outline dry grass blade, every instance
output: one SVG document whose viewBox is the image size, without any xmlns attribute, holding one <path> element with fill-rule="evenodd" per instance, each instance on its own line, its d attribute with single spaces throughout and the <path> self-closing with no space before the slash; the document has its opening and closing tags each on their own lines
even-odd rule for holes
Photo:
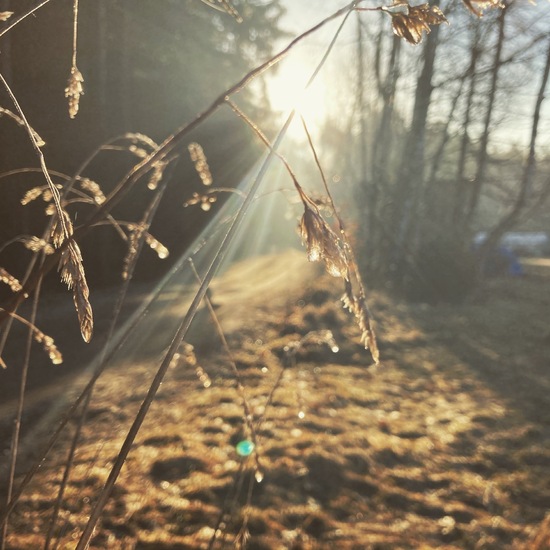
<svg viewBox="0 0 550 550">
<path fill-rule="evenodd" d="M 85 342 L 90 342 L 93 331 L 93 314 L 89 298 L 89 290 L 86 279 L 80 249 L 78 245 L 72 238 L 63 253 L 60 264 L 61 279 L 73 292 L 73 299 L 78 316 L 81 333 Z"/>
<path fill-rule="evenodd" d="M 545 517 L 533 536 L 529 542 L 524 546 L 523 546 L 522 550 L 543 550 L 550 547 L 550 513 L 547 513 Z"/>
</svg>

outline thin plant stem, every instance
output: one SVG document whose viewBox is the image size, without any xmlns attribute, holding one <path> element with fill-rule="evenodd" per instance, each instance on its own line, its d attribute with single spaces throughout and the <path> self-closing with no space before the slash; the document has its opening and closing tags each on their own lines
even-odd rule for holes
<svg viewBox="0 0 550 550">
<path fill-rule="evenodd" d="M 19 446 L 21 425 L 24 406 L 32 342 L 35 329 L 35 325 L 39 299 L 41 283 L 40 279 L 34 296 L 30 321 L 28 325 L 28 331 L 25 349 L 24 359 L 21 371 L 21 378 L 18 397 L 18 402 L 12 437 L 12 441 L 10 455 L 10 465 L 8 479 L 8 485 L 6 493 L 6 503 L 9 503 L 12 497 Z M 3 524 L 0 539 L 0 549 L 5 550 L 8 531 L 8 516 Z"/>
<path fill-rule="evenodd" d="M 79 4 L 78 0 L 73 0 L 73 33 L 72 56 L 72 67 L 76 67 L 77 53 L 77 48 L 78 26 L 78 10 Z"/>
<path fill-rule="evenodd" d="M 61 204 L 61 197 L 59 191 L 51 179 L 49 171 L 46 165 L 45 158 L 36 139 L 35 134 L 26 117 L 16 97 L 2 74 L 0 72 L 0 82 L 6 90 L 17 111 L 23 122 L 34 150 L 38 158 L 42 172 L 51 191 L 53 200 L 58 216 L 58 221 L 62 229 L 65 240 L 68 240 L 70 236 L 70 230 L 66 222 Z"/>
<path fill-rule="evenodd" d="M 54 507 L 45 539 L 44 550 L 49 550 L 53 539 L 54 531 L 61 507 L 66 488 L 71 474 L 74 458 L 87 412 L 92 396 L 92 389 L 87 394 L 77 424 L 66 461 L 62 479 L 58 491 Z"/>
<path fill-rule="evenodd" d="M 33 14 L 39 9 L 51 1 L 52 0 L 43 0 L 31 8 L 26 12 L 22 14 L 18 17 L 12 21 L 4 28 L 0 32 L 0 38 L 23 20 L 29 16 Z"/>
<path fill-rule="evenodd" d="M 248 430 L 254 446 L 254 453 L 256 464 L 256 468 L 260 470 L 259 456 L 257 450 L 257 442 L 256 431 L 252 421 L 253 417 L 251 409 L 246 396 L 245 388 L 234 358 L 226 338 L 222 327 L 211 300 L 207 293 L 204 300 L 219 337 L 232 369 L 235 380 L 236 387 L 242 403 L 245 424 Z M 190 259 L 191 268 L 199 284 L 201 283 L 200 277 L 195 267 L 194 262 Z"/>
<path fill-rule="evenodd" d="M 230 505 L 232 498 L 232 494 L 238 494 L 242 485 L 242 480 L 245 472 L 244 467 L 245 463 L 242 460 L 239 465 L 239 468 L 233 479 L 233 484 L 226 494 L 215 524 L 213 529 L 213 533 L 208 544 L 207 550 L 213 550 L 215 544 L 218 539 L 218 533 L 223 520 L 227 513 L 227 510 L 231 507 Z"/>
</svg>

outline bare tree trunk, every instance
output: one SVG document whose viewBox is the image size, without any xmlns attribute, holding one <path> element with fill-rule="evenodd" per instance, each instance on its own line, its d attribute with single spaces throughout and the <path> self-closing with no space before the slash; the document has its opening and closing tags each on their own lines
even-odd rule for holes
<svg viewBox="0 0 550 550">
<path fill-rule="evenodd" d="M 508 213 L 497 223 L 480 249 L 481 267 L 483 269 L 489 255 L 494 248 L 498 243 L 505 232 L 515 224 L 519 217 L 528 200 L 536 170 L 536 145 L 538 133 L 542 103 L 545 97 L 545 90 L 547 86 L 550 72 L 550 41 L 549 41 L 544 70 L 536 101 L 532 119 L 532 126 L 530 142 L 529 153 L 524 167 L 522 180 L 518 195 L 514 204 Z"/>
<path fill-rule="evenodd" d="M 374 244 L 373 250 L 374 254 L 374 270 L 379 272 L 382 268 L 382 258 L 386 255 L 391 243 L 386 243 L 387 235 L 381 232 L 382 225 L 380 221 L 381 214 L 379 208 L 381 189 L 387 188 L 390 180 L 389 167 L 389 154 L 392 149 L 392 123 L 397 85 L 400 75 L 399 66 L 401 46 L 401 39 L 394 35 L 385 75 L 382 75 L 380 64 L 382 45 L 380 39 L 377 44 L 377 52 L 376 75 L 379 94 L 383 102 L 382 110 L 375 139 L 372 146 L 372 197 L 374 209 L 371 218 L 371 226 L 369 232 Z"/>
<path fill-rule="evenodd" d="M 427 119 L 433 89 L 432 80 L 439 35 L 439 27 L 435 26 L 427 37 L 423 55 L 423 66 L 417 82 L 412 122 L 405 147 L 394 195 L 395 213 L 393 219 L 393 229 L 397 233 L 392 257 L 397 282 L 401 282 L 406 273 L 405 253 L 410 243 L 410 231 L 419 199 L 424 177 L 425 151 L 425 142 Z M 432 5 L 439 6 L 439 0 Z"/>
<path fill-rule="evenodd" d="M 453 215 L 451 219 L 455 225 L 460 223 L 463 217 L 464 211 L 464 204 L 468 182 L 465 177 L 465 173 L 467 154 L 470 143 L 469 129 L 472 118 L 472 109 L 476 92 L 477 75 L 476 70 L 480 54 L 480 27 L 478 23 L 474 30 L 473 39 L 470 56 L 470 64 L 467 73 L 467 77 L 469 81 L 469 86 L 462 125 L 463 131 L 457 168 L 454 207 Z M 490 112 L 489 116 L 486 120 L 486 125 L 485 130 L 488 135 L 488 124 L 490 120 Z M 485 142 L 485 152 L 486 150 L 487 142 Z M 496 80 L 492 83 L 496 86 Z"/>
<path fill-rule="evenodd" d="M 498 83 L 499 70 L 502 64 L 502 50 L 505 37 L 505 23 L 506 17 L 510 4 L 507 4 L 501 11 L 498 20 L 498 37 L 496 46 L 491 79 L 491 86 L 488 99 L 488 103 L 484 121 L 484 127 L 477 159 L 477 168 L 467 212 L 467 221 L 471 221 L 476 210 L 484 181 L 488 159 L 488 151 L 487 151 L 490 135 L 490 128 Z"/>
<path fill-rule="evenodd" d="M 417 232 L 421 242 L 433 232 L 434 228 L 444 228 L 447 224 L 449 217 L 450 208 L 448 198 L 449 190 L 438 179 L 439 168 L 444 158 L 445 150 L 451 136 L 449 129 L 455 117 L 455 113 L 464 85 L 464 79 L 461 79 L 459 86 L 452 100 L 449 113 L 442 132 L 442 136 L 437 149 L 431 161 L 428 178 L 421 194 L 420 207 L 422 211 L 418 224 Z"/>
<path fill-rule="evenodd" d="M 359 176 L 358 200 L 361 205 L 359 209 L 358 227 L 361 235 L 368 236 L 369 245 L 363 247 L 362 254 L 363 259 L 361 267 L 366 271 L 370 271 L 372 267 L 372 245 L 374 236 L 371 231 L 373 224 L 373 217 L 376 211 L 373 207 L 373 192 L 371 188 L 372 183 L 368 176 L 368 160 L 367 127 L 365 108 L 365 67 L 362 22 L 357 12 L 357 61 L 355 109 L 359 120 Z"/>
</svg>

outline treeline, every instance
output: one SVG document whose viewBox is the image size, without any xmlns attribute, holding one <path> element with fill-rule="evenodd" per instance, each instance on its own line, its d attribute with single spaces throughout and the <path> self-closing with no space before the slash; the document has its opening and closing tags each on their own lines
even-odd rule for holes
<svg viewBox="0 0 550 550">
<path fill-rule="evenodd" d="M 550 8 L 542 3 L 536 5 L 518 0 L 508 1 L 478 17 L 464 9 L 462 1 L 435 1 L 452 25 L 435 25 L 417 46 L 388 33 L 391 17 L 382 12 L 379 19 L 359 13 L 356 22 L 356 52 L 352 59 L 345 60 L 349 77 L 348 93 L 356 100 L 334 104 L 332 117 L 325 126 L 325 149 L 334 173 L 348 174 L 359 184 L 353 202 L 359 206 L 357 240 L 364 244 L 361 256 L 371 281 L 392 281 L 419 299 L 453 299 L 463 297 L 490 259 L 502 234 L 541 211 L 550 191 L 548 142 L 550 130 L 548 105 L 543 103 L 550 63 Z M 489 231 L 489 237 L 473 257 L 472 237 L 479 230 Z"/>
</svg>

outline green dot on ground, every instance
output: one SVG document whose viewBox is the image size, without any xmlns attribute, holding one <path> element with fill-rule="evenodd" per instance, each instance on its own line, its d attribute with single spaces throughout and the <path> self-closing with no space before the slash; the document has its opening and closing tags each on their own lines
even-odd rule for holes
<svg viewBox="0 0 550 550">
<path fill-rule="evenodd" d="M 253 452 L 254 448 L 254 443 L 248 440 L 244 440 L 239 442 L 236 446 L 236 451 L 239 456 L 243 456 L 244 457 L 248 456 Z"/>
</svg>

